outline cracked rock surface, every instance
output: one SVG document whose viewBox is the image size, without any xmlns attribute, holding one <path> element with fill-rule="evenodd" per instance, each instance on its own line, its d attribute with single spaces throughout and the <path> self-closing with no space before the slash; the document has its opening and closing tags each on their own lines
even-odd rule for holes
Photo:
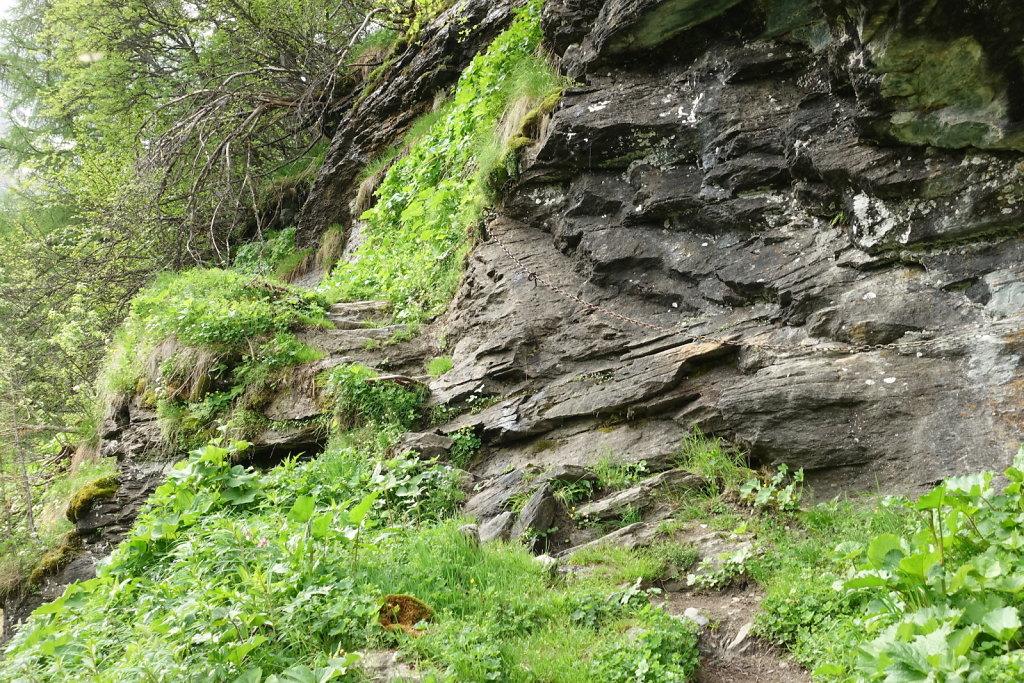
<svg viewBox="0 0 1024 683">
<path fill-rule="evenodd" d="M 1024 204 L 1019 59 L 1006 57 L 1024 28 L 1021 13 L 947 2 L 910 4 L 897 13 L 884 2 L 848 4 L 808 0 L 706 3 L 611 0 L 601 3 L 550 0 L 544 9 L 547 40 L 576 84 L 566 90 L 541 139 L 520 152 L 520 176 L 487 229 L 526 267 L 522 270 L 493 239 L 474 250 L 459 294 L 442 324 L 455 368 L 430 386 L 438 404 L 483 396 L 501 400 L 442 429 L 475 428 L 488 446 L 475 471 L 492 479 L 506 470 L 566 464 L 590 466 L 607 457 L 669 469 L 681 436 L 694 426 L 737 443 L 762 464 L 804 467 L 819 496 L 857 489 L 914 492 L 947 475 L 1005 466 L 1022 438 L 1021 347 Z M 965 81 L 927 61 L 953 58 Z M 568 297 L 530 279 L 531 271 L 572 295 Z M 630 324 L 615 314 L 657 326 Z"/>
</svg>

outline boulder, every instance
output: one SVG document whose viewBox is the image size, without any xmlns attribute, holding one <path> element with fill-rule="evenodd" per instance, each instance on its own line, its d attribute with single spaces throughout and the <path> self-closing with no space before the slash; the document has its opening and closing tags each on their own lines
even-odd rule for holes
<svg viewBox="0 0 1024 683">
<path fill-rule="evenodd" d="M 553 530 L 556 516 L 560 504 L 554 495 L 554 491 L 550 486 L 544 485 L 534 493 L 520 512 L 511 530 L 511 538 L 516 539 L 522 539 L 532 551 L 538 552 L 547 547 L 547 537 Z"/>
<path fill-rule="evenodd" d="M 454 444 L 454 440 L 448 437 L 434 433 L 424 432 L 422 433 L 408 433 L 403 435 L 394 449 L 396 453 L 413 452 L 425 459 L 442 458 L 448 454 Z"/>
<path fill-rule="evenodd" d="M 674 490 L 697 489 L 707 486 L 707 480 L 702 477 L 680 469 L 674 469 L 644 480 L 632 487 L 612 494 L 604 498 L 577 508 L 576 518 L 604 521 L 617 518 L 631 510 L 642 511 L 653 505 L 659 496 Z"/>
</svg>

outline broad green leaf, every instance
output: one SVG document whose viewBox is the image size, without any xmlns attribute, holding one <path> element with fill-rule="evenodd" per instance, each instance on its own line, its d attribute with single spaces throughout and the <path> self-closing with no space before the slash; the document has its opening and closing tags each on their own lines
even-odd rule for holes
<svg viewBox="0 0 1024 683">
<path fill-rule="evenodd" d="M 309 520 L 312 515 L 315 508 L 315 499 L 310 496 L 299 496 L 288 514 L 290 520 L 300 523 L 304 523 Z"/>
<path fill-rule="evenodd" d="M 310 533 L 314 538 L 321 539 L 325 538 L 328 534 L 333 520 L 333 514 L 329 513 L 325 513 L 312 518 L 310 525 Z"/>
<path fill-rule="evenodd" d="M 856 589 L 874 587 L 882 587 L 890 585 L 886 579 L 874 574 L 867 574 L 854 577 L 843 582 L 844 587 L 848 589 Z"/>
<path fill-rule="evenodd" d="M 918 498 L 913 507 L 919 510 L 939 509 L 944 503 L 946 491 L 944 487 L 940 485 Z"/>
<path fill-rule="evenodd" d="M 350 523 L 360 525 L 374 504 L 381 494 L 381 490 L 377 490 L 364 497 L 360 502 L 350 510 L 348 514 Z"/>
<path fill-rule="evenodd" d="M 905 576 L 910 577 L 921 583 L 926 583 L 928 571 L 939 562 L 940 558 L 938 552 L 919 553 L 912 554 L 901 559 L 898 565 L 899 569 Z"/>
<path fill-rule="evenodd" d="M 264 636 L 258 635 L 248 642 L 242 643 L 231 648 L 227 656 L 228 661 L 238 666 L 251 651 L 269 640 Z"/>
<path fill-rule="evenodd" d="M 982 620 L 981 625 L 985 631 L 996 637 L 1001 641 L 1005 643 L 1009 641 L 1020 628 L 1021 624 L 1020 618 L 1016 609 L 1011 607 L 1004 607 L 990 611 Z"/>
<path fill-rule="evenodd" d="M 260 683 L 263 679 L 263 674 L 262 669 L 257 667 L 247 670 L 234 679 L 233 683 Z"/>
<path fill-rule="evenodd" d="M 258 492 L 256 488 L 242 487 L 233 487 L 225 489 L 222 493 L 223 497 L 229 502 L 234 505 L 242 505 L 250 503 L 257 497 Z"/>
<path fill-rule="evenodd" d="M 812 676 L 839 676 L 847 673 L 844 667 L 834 664 L 823 664 L 815 668 L 812 672 Z"/>
<path fill-rule="evenodd" d="M 893 534 L 881 534 L 873 539 L 868 545 L 867 556 L 870 563 L 877 568 L 894 569 L 904 554 L 901 540 Z"/>
<path fill-rule="evenodd" d="M 971 625 L 954 632 L 948 639 L 948 645 L 956 656 L 961 657 L 966 655 L 972 647 L 977 637 L 981 632 L 981 628 L 976 625 Z"/>
</svg>

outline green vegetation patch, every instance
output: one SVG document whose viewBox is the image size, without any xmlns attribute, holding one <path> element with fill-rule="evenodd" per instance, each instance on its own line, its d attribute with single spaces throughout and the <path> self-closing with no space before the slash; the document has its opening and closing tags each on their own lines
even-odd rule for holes
<svg viewBox="0 0 1024 683">
<path fill-rule="evenodd" d="M 314 293 L 274 283 L 241 272 L 213 269 L 164 275 L 134 298 L 130 315 L 119 331 L 99 379 L 99 396 L 108 406 L 136 393 L 158 412 L 166 439 L 185 447 L 198 446 L 213 434 L 217 421 L 234 412 L 258 409 L 276 385 L 281 368 L 317 360 L 322 354 L 300 342 L 293 332 L 305 326 L 328 326 L 325 299 Z M 266 263 L 254 254 L 250 266 L 256 272 Z"/>
<path fill-rule="evenodd" d="M 694 628 L 651 607 L 648 592 L 591 578 L 587 583 L 553 583 L 547 571 L 519 544 L 479 545 L 464 537 L 453 515 L 461 495 L 459 473 L 448 466 L 412 458 L 391 458 L 358 431 L 336 437 L 322 458 L 302 464 L 291 461 L 264 475 L 230 463 L 245 444 L 211 444 L 192 453 L 156 492 L 132 532 L 95 579 L 70 586 L 61 598 L 39 609 L 11 643 L 0 680 L 94 681 L 99 683 L 130 680 L 226 681 L 362 680 L 354 669 L 355 653 L 382 647 L 397 649 L 435 681 L 549 681 L 557 683 L 688 680 L 698 663 Z M 434 613 L 410 626 L 418 636 L 383 629 L 379 621 L 386 596 L 413 596 Z"/>
<path fill-rule="evenodd" d="M 86 484 L 77 490 L 70 500 L 65 514 L 68 521 L 75 523 L 90 511 L 95 501 L 99 499 L 112 498 L 116 493 L 120 485 L 120 480 L 117 474 L 105 476 L 94 480 Z"/>
<path fill-rule="evenodd" d="M 380 378 L 377 372 L 361 364 L 349 364 L 336 367 L 326 375 L 326 389 L 333 402 L 336 425 L 346 430 L 371 424 L 379 428 L 388 427 L 401 431 L 410 428 L 421 416 L 420 409 L 427 393 L 426 388 L 420 385 L 404 386 L 396 382 Z"/>
<path fill-rule="evenodd" d="M 48 576 L 55 573 L 70 564 L 83 550 L 81 540 L 75 532 L 69 532 L 65 536 L 61 545 L 45 553 L 36 565 L 28 578 L 28 584 L 35 585 L 40 583 Z"/>
<path fill-rule="evenodd" d="M 461 77 L 450 104 L 431 116 L 433 122 L 412 146 L 407 156 L 392 164 L 376 191 L 380 201 L 362 216 L 366 222 L 365 239 L 352 263 L 340 264 L 325 284 L 328 296 L 334 300 L 384 298 L 394 301 L 398 319 L 415 319 L 439 312 L 449 301 L 461 276 L 463 259 L 473 241 L 472 227 L 478 223 L 487 202 L 491 172 L 506 161 L 506 145 L 498 131 L 504 116 L 523 98 L 540 100 L 561 86 L 561 81 L 536 51 L 541 39 L 540 2 L 534 1 L 521 10 L 512 26 L 494 41 L 487 52 L 475 58 Z"/>
</svg>

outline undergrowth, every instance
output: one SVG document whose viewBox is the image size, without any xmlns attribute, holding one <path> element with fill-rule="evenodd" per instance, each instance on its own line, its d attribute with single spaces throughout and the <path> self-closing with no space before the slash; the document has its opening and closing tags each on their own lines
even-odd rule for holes
<svg viewBox="0 0 1024 683">
<path fill-rule="evenodd" d="M 304 326 L 328 326 L 325 300 L 317 294 L 262 280 L 236 271 L 209 269 L 164 275 L 137 296 L 100 373 L 98 391 L 101 408 L 109 412 L 135 395 L 157 411 L 167 440 L 184 448 L 197 447 L 212 435 L 218 419 L 225 419 L 232 412 L 257 408 L 275 384 L 280 369 L 320 358 L 319 353 L 299 341 L 293 332 Z"/>
<path fill-rule="evenodd" d="M 541 39 L 540 2 L 532 1 L 521 11 L 511 27 L 494 41 L 486 53 L 476 57 L 460 78 L 451 102 L 429 118 L 429 127 L 412 146 L 407 155 L 391 165 L 377 191 L 379 202 L 362 216 L 366 222 L 365 239 L 352 262 L 340 264 L 325 283 L 325 292 L 331 300 L 381 298 L 393 301 L 398 320 L 415 320 L 439 312 L 449 302 L 461 275 L 463 260 L 475 237 L 473 231 L 488 201 L 489 186 L 494 168 L 515 161 L 502 150 L 495 150 L 497 131 L 504 115 L 519 100 L 538 101 L 561 87 L 562 81 L 536 52 Z"/>
<path fill-rule="evenodd" d="M 684 681 L 694 672 L 697 661 L 695 630 L 651 607 L 646 593 L 592 578 L 585 583 L 553 584 L 546 570 L 519 544 L 475 545 L 459 532 L 455 506 L 462 497 L 459 471 L 439 463 L 389 455 L 389 444 L 369 436 L 370 424 L 336 436 L 324 456 L 305 464 L 289 461 L 265 475 L 230 464 L 247 444 L 216 441 L 192 453 L 154 494 L 130 535 L 93 580 L 70 586 L 61 598 L 41 608 L 10 645 L 0 681 L 117 681 L 132 680 L 235 681 L 362 680 L 354 668 L 360 651 L 391 646 L 418 663 L 431 681 Z M 413 596 L 433 609 L 434 619 L 416 626 L 418 637 L 383 630 L 378 623 L 383 597 L 396 594 Z M 380 426 L 393 426 L 390 416 Z"/>
</svg>

